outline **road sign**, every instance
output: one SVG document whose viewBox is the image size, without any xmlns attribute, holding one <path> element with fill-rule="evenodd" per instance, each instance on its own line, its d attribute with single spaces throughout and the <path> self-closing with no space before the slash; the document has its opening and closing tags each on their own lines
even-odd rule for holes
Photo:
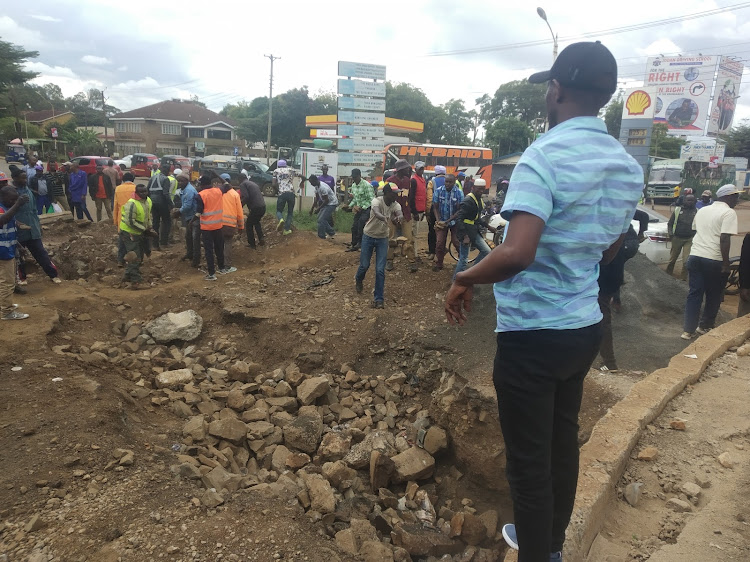
<svg viewBox="0 0 750 562">
<path fill-rule="evenodd" d="M 360 80 L 338 79 L 338 94 L 374 97 L 379 97 L 384 98 L 386 94 L 386 88 L 385 83 L 366 82 Z"/>
<path fill-rule="evenodd" d="M 386 80 L 386 66 L 372 64 L 343 61 L 338 61 L 338 75 L 342 76 L 363 78 L 367 79 L 382 80 Z"/>
<path fill-rule="evenodd" d="M 338 135 L 346 137 L 384 137 L 385 131 L 384 127 L 360 125 L 338 125 Z"/>
<path fill-rule="evenodd" d="M 384 99 L 359 98 L 351 97 L 338 97 L 338 108 L 346 110 L 364 110 L 384 112 L 386 108 L 386 103 Z"/>
<path fill-rule="evenodd" d="M 385 121 L 385 113 L 372 113 L 353 111 L 339 111 L 337 118 L 338 122 L 365 124 L 380 125 L 384 125 Z"/>
<path fill-rule="evenodd" d="M 339 164 L 337 168 L 337 177 L 348 177 L 352 175 L 352 170 L 359 169 L 363 178 L 367 178 L 368 176 L 372 176 L 375 168 L 374 164 L 360 165 L 343 165 Z"/>
<path fill-rule="evenodd" d="M 339 163 L 344 164 L 373 164 L 383 161 L 383 154 L 371 154 L 347 152 L 339 152 Z"/>
<path fill-rule="evenodd" d="M 372 140 L 371 139 L 347 138 L 338 140 L 338 146 L 339 150 L 351 150 L 358 151 L 362 150 L 367 151 L 384 151 L 385 143 L 383 139 Z"/>
<path fill-rule="evenodd" d="M 57 128 L 50 128 L 51 137 L 54 138 L 58 138 L 58 132 Z"/>
<path fill-rule="evenodd" d="M 234 155 L 237 156 L 239 153 L 239 147 L 235 146 L 233 150 L 234 151 Z"/>
<path fill-rule="evenodd" d="M 195 148 L 196 150 L 201 151 L 205 150 L 205 142 L 201 141 L 195 141 Z"/>
</svg>

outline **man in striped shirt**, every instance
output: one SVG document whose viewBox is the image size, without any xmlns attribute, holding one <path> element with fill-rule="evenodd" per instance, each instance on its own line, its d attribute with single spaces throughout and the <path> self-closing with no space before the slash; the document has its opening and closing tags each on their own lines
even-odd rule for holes
<svg viewBox="0 0 750 562">
<path fill-rule="evenodd" d="M 531 83 L 548 83 L 546 99 L 550 130 L 525 151 L 512 175 L 502 214 L 508 221 L 504 241 L 480 263 L 458 275 L 446 298 L 445 310 L 449 321 L 463 323 L 470 307 L 473 284 L 493 283 L 497 306 L 497 351 L 493 375 L 506 451 L 507 473 L 514 505 L 515 525 L 506 525 L 502 532 L 508 543 L 519 550 L 519 562 L 561 560 L 565 532 L 574 503 L 578 469 L 578 418 L 584 379 L 599 349 L 602 315 L 597 301 L 599 264 L 613 258 L 626 234 L 643 186 L 643 171 L 596 116 L 617 88 L 617 65 L 611 53 L 597 41 L 572 44 L 561 53 L 550 70 L 529 77 Z"/>
</svg>

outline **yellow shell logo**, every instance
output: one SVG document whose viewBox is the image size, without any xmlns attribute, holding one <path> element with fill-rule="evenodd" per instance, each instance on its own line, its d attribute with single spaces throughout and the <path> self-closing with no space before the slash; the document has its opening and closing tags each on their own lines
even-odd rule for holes
<svg viewBox="0 0 750 562">
<path fill-rule="evenodd" d="M 642 90 L 637 90 L 630 94 L 625 104 L 629 115 L 643 115 L 647 109 L 651 106 L 651 96 Z"/>
</svg>

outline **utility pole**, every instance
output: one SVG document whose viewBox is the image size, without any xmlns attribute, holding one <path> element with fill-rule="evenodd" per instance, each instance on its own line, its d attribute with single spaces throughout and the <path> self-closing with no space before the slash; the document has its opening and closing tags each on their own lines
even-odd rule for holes
<svg viewBox="0 0 750 562">
<path fill-rule="evenodd" d="M 276 57 L 272 55 L 263 55 L 270 60 L 270 73 L 269 96 L 268 121 L 266 155 L 267 165 L 270 165 L 271 134 L 272 130 L 272 110 L 273 88 L 273 65 L 274 61 L 279 59 L 282 57 Z"/>
<path fill-rule="evenodd" d="M 22 131 L 19 118 L 19 113 L 17 104 L 17 100 L 15 90 L 13 87 L 10 87 L 8 93 L 9 93 L 9 97 L 13 106 L 15 118 L 15 129 L 16 135 L 20 136 L 22 135 Z"/>
<path fill-rule="evenodd" d="M 104 137 L 105 155 L 109 157 L 109 149 L 107 143 L 107 118 L 105 106 L 106 102 L 104 95 L 104 91 L 102 89 L 101 94 L 102 110 L 104 121 Z"/>
</svg>

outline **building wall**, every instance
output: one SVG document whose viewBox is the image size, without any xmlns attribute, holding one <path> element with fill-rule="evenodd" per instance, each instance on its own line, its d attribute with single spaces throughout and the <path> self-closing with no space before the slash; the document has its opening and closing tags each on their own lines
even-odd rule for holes
<svg viewBox="0 0 750 562">
<path fill-rule="evenodd" d="M 179 135 L 162 134 L 162 122 L 147 121 L 143 122 L 129 121 L 120 121 L 127 127 L 127 123 L 141 123 L 140 132 L 118 131 L 116 120 L 114 124 L 115 132 L 115 150 L 122 156 L 136 152 L 143 152 L 155 154 L 159 156 L 166 154 L 180 154 L 186 156 L 194 156 L 202 154 L 232 154 L 234 146 L 245 146 L 240 140 L 187 137 L 186 128 L 181 126 Z M 198 151 L 195 147 L 195 141 L 204 142 L 206 146 L 205 151 Z"/>
</svg>

